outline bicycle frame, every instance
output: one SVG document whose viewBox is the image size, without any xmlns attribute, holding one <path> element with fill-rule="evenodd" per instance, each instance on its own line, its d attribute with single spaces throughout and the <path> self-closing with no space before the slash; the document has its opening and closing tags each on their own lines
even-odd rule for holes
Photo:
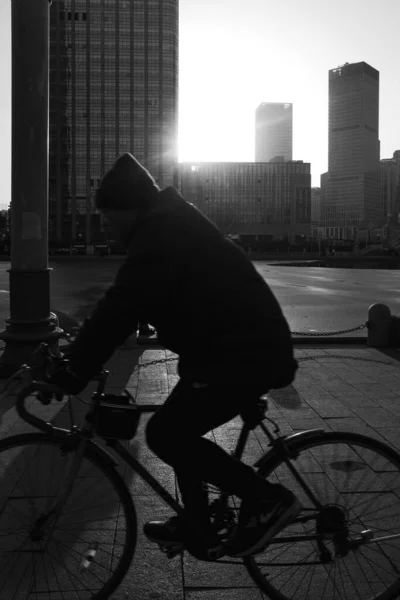
<svg viewBox="0 0 400 600">
<path fill-rule="evenodd" d="M 37 418 L 26 410 L 24 406 L 24 399 L 35 391 L 44 392 L 54 391 L 49 384 L 34 381 L 18 394 L 17 401 L 17 410 L 20 417 L 38 429 L 67 441 L 70 437 L 77 445 L 78 453 L 73 462 L 69 476 L 66 480 L 65 491 L 59 499 L 52 512 L 58 514 L 66 501 L 71 490 L 82 461 L 86 445 L 91 444 L 95 445 L 99 454 L 100 458 L 117 463 L 113 457 L 96 443 L 91 441 L 94 435 L 94 424 L 87 417 L 96 407 L 96 400 L 92 398 L 91 406 L 86 417 L 87 427 L 79 428 L 73 424 L 73 417 L 70 399 L 68 399 L 72 430 L 58 428 Z M 317 430 L 307 431 L 287 437 L 274 436 L 267 428 L 262 421 L 266 418 L 275 425 L 275 433 L 279 433 L 279 427 L 270 419 L 263 414 L 257 422 L 253 421 L 249 424 L 244 420 L 232 457 L 241 460 L 250 432 L 256 425 L 260 426 L 269 440 L 271 448 L 264 456 L 255 463 L 254 467 L 261 467 L 266 464 L 274 453 L 278 453 L 287 465 L 318 511 L 321 505 L 290 461 L 294 453 L 290 448 L 296 438 L 315 435 Z M 190 530 L 203 540 L 203 531 L 199 530 L 196 522 L 186 512 L 184 508 L 136 458 L 116 439 L 103 438 L 106 443 L 118 456 L 152 488 L 155 493 L 183 519 Z M 222 515 L 226 509 L 231 493 L 222 490 L 218 501 L 217 518 Z M 159 409 L 160 405 L 153 404 L 145 405 L 135 404 L 140 413 L 153 413 Z M 99 380 L 98 391 L 103 391 L 108 372 L 104 371 Z M 301 521 L 312 520 L 314 515 L 300 517 Z M 318 535 L 312 538 L 317 539 Z"/>
<path fill-rule="evenodd" d="M 86 419 L 88 427 L 83 429 L 73 425 L 71 430 L 59 428 L 36 417 L 27 411 L 24 406 L 24 399 L 35 391 L 54 392 L 48 384 L 40 382 L 33 382 L 17 394 L 16 408 L 20 417 L 38 429 L 67 443 L 69 441 L 76 445 L 77 452 L 65 483 L 65 489 L 53 508 L 42 523 L 38 524 L 38 528 L 43 527 L 50 516 L 54 516 L 56 521 L 72 489 L 84 455 L 85 447 L 90 444 L 94 446 L 99 459 L 110 462 L 115 466 L 118 464 L 112 455 L 92 440 L 94 433 L 94 424 Z M 297 455 L 297 445 L 300 439 L 324 435 L 324 429 L 309 430 L 288 436 L 273 435 L 262 422 L 265 418 L 275 424 L 275 434 L 279 433 L 279 428 L 273 421 L 264 415 L 257 423 L 248 424 L 244 421 L 234 450 L 232 454 L 237 460 L 241 459 L 251 430 L 258 424 L 269 440 L 271 448 L 253 465 L 262 471 L 265 467 L 267 476 L 269 462 L 276 455 L 281 457 L 316 508 L 308 509 L 309 514 L 298 517 L 295 522 L 302 523 L 316 519 L 322 506 L 307 485 L 291 461 Z M 157 495 L 181 517 L 190 531 L 196 535 L 200 542 L 204 541 L 204 532 L 198 528 L 197 523 L 186 512 L 184 508 L 118 440 L 104 438 L 106 445 L 149 485 Z M 324 535 L 316 533 L 311 535 L 287 535 L 279 536 L 270 541 L 272 545 L 314 540 L 323 550 Z M 372 531 L 366 530 L 350 542 L 353 549 L 360 545 L 374 543 L 399 537 L 398 534 L 374 538 Z M 218 500 L 215 517 L 216 521 L 224 514 L 231 494 L 222 490 Z M 161 405 L 136 405 L 140 412 L 155 412 Z M 70 419 L 73 424 L 72 407 L 69 399 Z M 216 553 L 214 558 L 210 555 L 211 560 L 221 557 Z M 104 377 L 99 386 L 104 388 Z M 91 408 L 96 407 L 93 399 Z"/>
<path fill-rule="evenodd" d="M 187 514 L 183 506 L 176 500 L 172 496 L 146 468 L 142 465 L 140 461 L 133 456 L 118 440 L 107 440 L 105 445 L 112 449 L 117 455 L 153 489 L 155 493 L 165 501 L 179 516 L 183 518 L 189 527 L 201 537 L 203 537 L 203 532 L 198 529 L 196 522 L 191 519 Z M 234 451 L 233 456 L 239 460 L 241 459 L 250 431 L 244 423 L 242 428 Z M 141 413 L 155 413 L 160 407 L 160 405 L 151 404 L 147 405 L 136 405 Z M 221 512 L 225 509 L 228 498 L 232 494 L 222 491 L 220 499 L 220 508 Z"/>
<path fill-rule="evenodd" d="M 101 458 L 113 462 L 115 467 L 118 463 L 107 451 L 91 440 L 94 435 L 94 424 L 87 419 L 88 415 L 95 406 L 95 402 L 92 398 L 91 406 L 86 417 L 87 427 L 79 428 L 73 424 L 73 416 L 70 399 L 68 403 L 71 422 L 71 430 L 59 428 L 36 417 L 24 408 L 24 399 L 36 391 L 48 392 L 51 386 L 45 383 L 34 381 L 21 390 L 17 397 L 16 405 L 19 416 L 24 420 L 45 433 L 56 437 L 67 442 L 68 439 L 77 445 L 77 455 L 74 460 L 68 477 L 65 482 L 65 490 L 52 511 L 53 515 L 60 512 L 68 497 L 82 461 L 85 447 L 89 444 L 95 445 Z M 198 529 L 197 524 L 186 512 L 184 508 L 136 458 L 117 440 L 104 438 L 107 447 L 111 448 L 131 469 L 139 475 L 168 506 L 184 519 L 188 527 L 202 539 L 203 531 Z M 250 430 L 244 422 L 233 455 L 240 461 L 249 435 Z M 161 405 L 150 404 L 148 405 L 137 405 L 138 410 L 142 413 L 155 413 Z M 222 492 L 219 503 L 219 511 L 224 512 L 230 493 Z M 103 391 L 107 372 L 103 372 L 103 376 L 100 379 L 99 390 Z"/>
</svg>

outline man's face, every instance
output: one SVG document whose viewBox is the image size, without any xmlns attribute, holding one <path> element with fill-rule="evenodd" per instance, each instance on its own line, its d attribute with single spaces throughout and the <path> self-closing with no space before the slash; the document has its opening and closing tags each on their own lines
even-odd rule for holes
<svg viewBox="0 0 400 600">
<path fill-rule="evenodd" d="M 107 209 L 99 211 L 103 217 L 104 229 L 112 235 L 117 240 L 125 242 L 128 234 L 129 234 L 137 221 L 137 212 L 134 210 L 126 210 Z"/>
</svg>

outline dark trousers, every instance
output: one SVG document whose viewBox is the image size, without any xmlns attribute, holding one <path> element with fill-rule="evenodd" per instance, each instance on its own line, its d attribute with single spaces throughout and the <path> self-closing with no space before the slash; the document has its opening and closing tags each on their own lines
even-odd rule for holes
<svg viewBox="0 0 400 600">
<path fill-rule="evenodd" d="M 184 505 L 190 514 L 206 526 L 208 522 L 207 510 L 208 504 L 207 493 L 203 490 L 202 482 L 206 482 L 244 499 L 262 500 L 267 498 L 271 489 L 270 484 L 256 474 L 253 468 L 235 459 L 219 446 L 203 436 L 208 432 L 229 421 L 241 413 L 244 405 L 255 401 L 268 390 L 259 387 L 213 384 L 198 387 L 194 382 L 180 380 L 164 404 L 149 420 L 146 431 L 146 437 L 149 448 L 162 460 L 173 467 L 176 474 Z"/>
</svg>

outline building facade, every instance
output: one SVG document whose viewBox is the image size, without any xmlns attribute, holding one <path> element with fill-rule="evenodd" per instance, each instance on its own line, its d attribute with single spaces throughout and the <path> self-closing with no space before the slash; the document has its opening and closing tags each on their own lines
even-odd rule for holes
<svg viewBox="0 0 400 600">
<path fill-rule="evenodd" d="M 318 237 L 318 229 L 320 225 L 321 219 L 321 187 L 312 187 L 311 190 L 311 233 L 310 231 L 312 237 Z"/>
<path fill-rule="evenodd" d="M 268 162 L 272 160 L 276 162 L 292 161 L 293 133 L 293 103 L 263 103 L 256 108 L 255 119 L 255 162 Z"/>
<path fill-rule="evenodd" d="M 340 231 L 344 239 L 354 238 L 357 228 L 369 223 L 376 225 L 382 221 L 383 213 L 381 198 L 380 145 L 379 138 L 379 72 L 364 62 L 351 64 L 347 63 L 329 71 L 329 124 L 328 175 L 326 185 L 324 220 L 326 227 Z"/>
<path fill-rule="evenodd" d="M 268 236 L 272 239 L 283 239 L 288 237 L 294 241 L 296 236 L 309 235 L 311 215 L 311 185 L 310 164 L 299 161 L 284 163 L 242 163 L 226 162 L 204 163 L 180 163 L 180 190 L 187 201 L 192 203 L 217 225 L 224 234 L 244 236 Z"/>
<path fill-rule="evenodd" d="M 67 243 L 81 242 L 89 247 L 104 236 L 99 218 L 95 213 L 93 202 L 94 193 L 102 177 L 120 154 L 127 151 L 133 153 L 151 172 L 161 187 L 176 183 L 177 171 L 178 40 L 178 0 L 58 0 L 52 3 L 50 11 L 50 99 L 49 238 Z"/>
<path fill-rule="evenodd" d="M 398 166 L 395 159 L 383 159 L 380 161 L 381 169 L 381 200 L 384 213 L 384 217 L 385 222 L 395 217 L 398 212 L 396 204 L 397 194 L 397 188 Z"/>
<path fill-rule="evenodd" d="M 396 171 L 396 184 L 395 211 L 397 216 L 400 220 L 400 150 L 396 150 L 393 154 L 393 160 L 395 161 L 397 166 Z"/>
</svg>

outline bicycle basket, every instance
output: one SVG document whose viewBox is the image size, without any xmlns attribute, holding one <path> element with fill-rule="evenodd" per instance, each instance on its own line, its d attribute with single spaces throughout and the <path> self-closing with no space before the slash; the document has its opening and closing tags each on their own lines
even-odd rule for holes
<svg viewBox="0 0 400 600">
<path fill-rule="evenodd" d="M 100 437 L 105 438 L 129 440 L 135 436 L 139 422 L 141 413 L 137 406 L 132 402 L 129 396 L 106 394 L 99 394 L 100 397 L 95 412 L 94 426 L 96 434 Z"/>
</svg>

